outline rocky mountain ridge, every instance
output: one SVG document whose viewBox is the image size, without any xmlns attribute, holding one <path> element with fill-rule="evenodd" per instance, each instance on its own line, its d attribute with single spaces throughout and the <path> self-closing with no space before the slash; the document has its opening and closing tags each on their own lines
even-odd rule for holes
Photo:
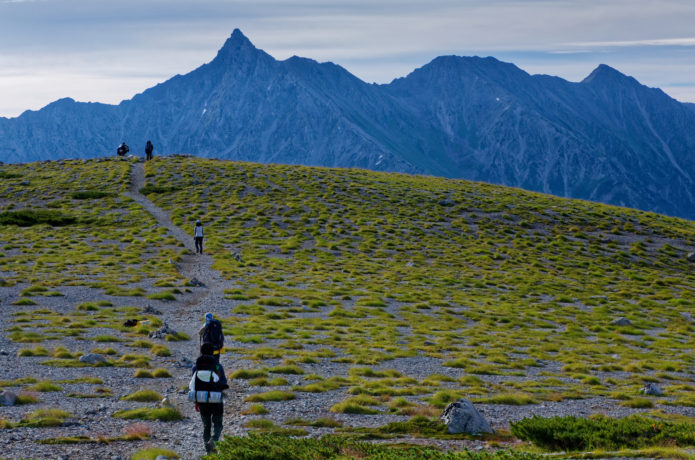
<svg viewBox="0 0 695 460">
<path fill-rule="evenodd" d="M 405 77 L 384 85 L 366 84 L 338 65 L 294 57 L 280 62 L 256 47 L 236 29 L 213 60 L 186 75 L 178 75 L 117 105 L 78 102 L 63 98 L 38 111 L 28 111 L 14 119 L 0 119 L 0 161 L 13 162 L 112 155 L 120 142 L 125 140 L 137 154 L 149 138 L 155 143 L 155 154 L 184 152 L 206 157 L 265 162 L 348 167 L 438 175 L 491 182 L 569 197 L 594 200 L 695 219 L 695 198 L 692 193 L 695 174 L 695 105 L 679 103 L 658 89 L 649 88 L 603 64 L 579 84 L 546 75 L 530 75 L 517 67 L 492 58 L 441 56 Z"/>
</svg>

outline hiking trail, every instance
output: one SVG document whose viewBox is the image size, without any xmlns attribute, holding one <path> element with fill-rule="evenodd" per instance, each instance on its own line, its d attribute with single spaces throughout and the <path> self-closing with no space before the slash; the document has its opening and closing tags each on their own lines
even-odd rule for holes
<svg viewBox="0 0 695 460">
<path fill-rule="evenodd" d="M 204 286 L 190 288 L 192 293 L 187 294 L 181 299 L 174 302 L 171 309 L 166 309 L 164 320 L 177 331 L 183 331 L 191 337 L 190 341 L 180 343 L 185 345 L 181 351 L 183 356 L 194 361 L 198 354 L 198 331 L 201 326 L 204 313 L 210 311 L 220 320 L 220 301 L 224 295 L 223 290 L 230 282 L 223 279 L 219 272 L 212 268 L 213 258 L 207 254 L 195 254 L 194 237 L 175 225 L 171 220 L 170 214 L 156 205 L 139 191 L 145 184 L 145 162 L 137 162 L 132 165 L 129 192 L 125 193 L 154 217 L 158 225 L 163 227 L 189 250 L 181 256 L 181 262 L 175 264 L 180 274 L 189 279 L 197 278 Z M 230 387 L 225 398 L 225 418 L 223 434 L 239 434 L 231 432 L 239 430 L 239 414 L 243 401 L 243 394 L 230 378 Z M 196 425 L 195 432 L 202 431 L 199 418 L 191 403 L 185 400 L 185 396 L 181 395 L 179 405 Z M 221 361 L 227 374 L 231 374 L 234 363 L 223 355 Z M 175 369 L 178 376 L 190 378 L 190 369 L 179 367 Z"/>
<path fill-rule="evenodd" d="M 173 224 L 169 213 L 159 207 L 138 191 L 145 186 L 145 180 L 144 163 L 139 162 L 132 165 L 131 176 L 131 182 L 129 190 L 126 194 L 143 207 L 153 216 L 159 225 L 165 228 L 192 253 L 183 255 L 181 263 L 177 265 L 181 274 L 190 279 L 196 278 L 205 284 L 208 292 L 206 297 L 217 294 L 221 296 L 223 279 L 217 270 L 212 269 L 213 258 L 207 254 L 195 254 L 194 240 L 192 235 L 187 233 L 182 229 Z M 200 303 L 205 300 L 200 298 Z"/>
</svg>

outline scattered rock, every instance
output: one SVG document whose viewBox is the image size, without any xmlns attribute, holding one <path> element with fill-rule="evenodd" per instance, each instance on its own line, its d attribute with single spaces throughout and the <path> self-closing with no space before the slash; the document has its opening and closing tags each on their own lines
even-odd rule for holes
<svg viewBox="0 0 695 460">
<path fill-rule="evenodd" d="M 5 350 L 0 350 L 0 355 L 4 356 L 8 356 L 9 354 L 10 353 Z"/>
<path fill-rule="evenodd" d="M 154 308 L 150 305 L 147 305 L 147 307 L 143 309 L 143 313 L 147 314 L 162 315 L 162 312 Z"/>
<path fill-rule="evenodd" d="M 187 368 L 192 368 L 194 364 L 194 362 L 189 359 L 184 357 L 176 364 L 180 367 Z"/>
<path fill-rule="evenodd" d="M 438 202 L 439 205 L 445 207 L 451 207 L 456 205 L 456 202 L 450 199 L 443 199 Z"/>
<path fill-rule="evenodd" d="M 189 280 L 188 284 L 189 286 L 198 287 L 205 287 L 205 284 L 201 282 L 201 281 L 194 277 L 190 280 Z"/>
<path fill-rule="evenodd" d="M 690 262 L 695 262 L 695 252 L 694 252 L 687 254 L 687 260 Z"/>
<path fill-rule="evenodd" d="M 165 397 L 159 402 L 159 406 L 162 407 L 173 407 L 173 405 L 169 399 L 168 397 Z"/>
<path fill-rule="evenodd" d="M 138 324 L 138 320 L 132 319 L 127 319 L 123 324 L 124 327 L 134 327 Z"/>
<path fill-rule="evenodd" d="M 150 332 L 149 334 L 149 338 L 164 339 L 168 334 L 175 335 L 178 333 L 169 327 L 167 323 L 163 323 L 162 327 L 161 327 L 155 331 Z"/>
<path fill-rule="evenodd" d="M 447 425 L 447 430 L 449 434 L 467 433 L 469 434 L 492 433 L 494 432 L 487 421 L 473 405 L 469 400 L 464 399 L 460 399 L 449 404 L 444 410 L 440 417 L 440 421 Z"/>
<path fill-rule="evenodd" d="M 155 460 L 169 460 L 169 457 L 162 455 L 160 455 L 156 457 Z"/>
<path fill-rule="evenodd" d="M 436 342 L 429 340 L 427 340 L 422 343 L 426 346 L 433 346 L 437 344 Z"/>
<path fill-rule="evenodd" d="M 640 391 L 640 393 L 647 395 L 654 396 L 662 396 L 663 394 L 662 390 L 654 383 L 647 383 Z"/>
<path fill-rule="evenodd" d="M 233 257 L 237 262 L 242 262 L 242 258 L 240 254 L 234 252 Z"/>
<path fill-rule="evenodd" d="M 30 184 L 30 182 L 28 181 L 23 181 L 18 184 L 21 186 L 29 186 Z"/>
<path fill-rule="evenodd" d="M 106 410 L 106 406 L 103 404 L 99 404 L 96 408 L 89 410 L 85 411 L 85 414 L 88 415 L 93 415 L 97 414 Z"/>
<path fill-rule="evenodd" d="M 89 353 L 91 354 L 84 355 L 80 357 L 78 361 L 81 362 L 90 364 L 94 364 L 101 363 L 106 361 L 106 358 L 102 355 L 93 353 Z"/>
<path fill-rule="evenodd" d="M 16 394 L 8 390 L 6 390 L 0 393 L 0 406 L 14 406 L 17 398 Z"/>
<path fill-rule="evenodd" d="M 415 265 L 413 261 L 410 261 L 405 264 L 406 267 L 414 267 L 414 265 Z"/>
<path fill-rule="evenodd" d="M 613 325 L 622 326 L 631 326 L 632 322 L 626 318 L 624 317 L 620 317 L 615 319 L 609 324 Z"/>
</svg>

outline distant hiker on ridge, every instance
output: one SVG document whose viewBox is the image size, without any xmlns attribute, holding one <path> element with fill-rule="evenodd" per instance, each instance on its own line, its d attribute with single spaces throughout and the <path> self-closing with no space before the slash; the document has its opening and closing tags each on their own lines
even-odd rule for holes
<svg viewBox="0 0 695 460">
<path fill-rule="evenodd" d="M 214 319 L 213 313 L 205 313 L 205 321 L 199 332 L 200 340 L 201 344 L 209 343 L 212 347 L 212 352 L 210 353 L 215 359 L 218 364 L 224 344 L 224 338 L 221 321 Z"/>
<path fill-rule="evenodd" d="M 129 147 L 124 143 L 126 142 L 122 142 L 120 146 L 118 147 L 117 151 L 117 155 L 122 157 L 126 155 L 129 151 Z"/>
<path fill-rule="evenodd" d="M 213 357 L 213 345 L 205 341 L 200 348 L 200 355 L 192 369 L 192 378 L 189 385 L 189 400 L 195 402 L 195 408 L 200 414 L 203 424 L 203 439 L 206 451 L 209 454 L 215 451 L 215 443 L 219 441 L 223 426 L 223 396 L 222 391 L 229 387 L 223 368 Z M 211 425 L 215 426 L 211 437 Z"/>
<path fill-rule="evenodd" d="M 201 221 L 197 219 L 194 229 L 194 237 L 196 252 L 202 254 L 203 252 L 203 236 L 204 238 L 203 227 Z"/>
<path fill-rule="evenodd" d="M 146 154 L 146 161 L 152 160 L 152 153 L 154 148 L 153 145 L 149 139 L 146 144 L 145 150 Z"/>
</svg>

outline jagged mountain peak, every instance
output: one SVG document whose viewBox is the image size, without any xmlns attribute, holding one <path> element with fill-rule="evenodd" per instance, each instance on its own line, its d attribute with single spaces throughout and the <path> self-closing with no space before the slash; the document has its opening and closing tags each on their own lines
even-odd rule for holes
<svg viewBox="0 0 695 460">
<path fill-rule="evenodd" d="M 219 52 L 223 54 L 231 51 L 246 48 L 251 48 L 257 51 L 257 49 L 247 37 L 243 33 L 239 28 L 235 28 L 231 35 L 225 42 Z"/>
<path fill-rule="evenodd" d="M 210 64 L 229 64 L 240 61 L 246 61 L 256 59 L 260 57 L 274 59 L 262 50 L 256 48 L 250 40 L 237 27 L 218 52 L 216 56 Z"/>
<path fill-rule="evenodd" d="M 605 64 L 600 64 L 581 82 L 587 84 L 610 85 L 630 83 L 631 84 L 640 84 L 634 78 L 626 75 L 617 70 L 616 69 Z"/>
</svg>

